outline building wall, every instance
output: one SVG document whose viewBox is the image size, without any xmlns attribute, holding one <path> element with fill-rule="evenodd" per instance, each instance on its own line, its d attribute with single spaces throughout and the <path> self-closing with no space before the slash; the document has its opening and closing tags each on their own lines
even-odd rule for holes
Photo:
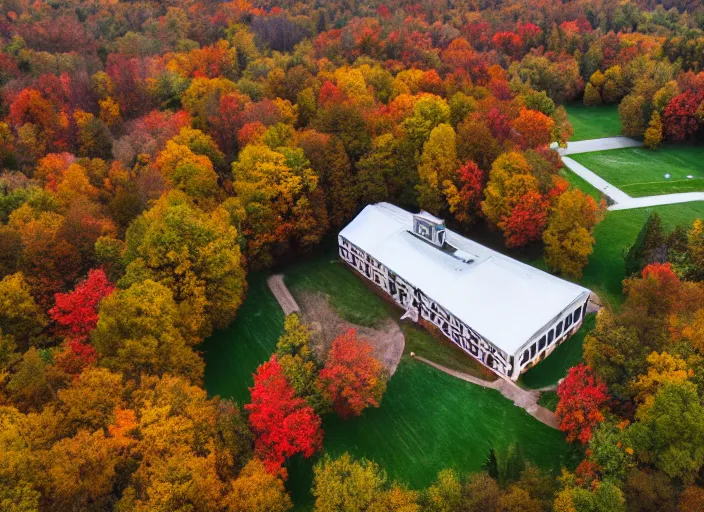
<svg viewBox="0 0 704 512">
<path fill-rule="evenodd" d="M 567 339 L 579 329 L 583 322 L 587 307 L 588 295 L 577 301 L 558 315 L 550 325 L 517 352 L 515 358 L 517 369 L 519 374 L 528 369 L 538 362 L 546 357 L 559 345 Z"/>
<path fill-rule="evenodd" d="M 494 371 L 510 378 L 513 362 L 510 356 L 482 338 L 476 332 L 418 289 L 390 270 L 368 254 L 349 242 L 344 237 L 338 236 L 340 257 L 364 276 L 388 293 L 397 304 L 407 310 L 412 309 L 417 310 L 422 318 L 436 326 L 451 340 L 464 351 Z M 518 377 L 517 371 L 514 379 Z"/>
</svg>

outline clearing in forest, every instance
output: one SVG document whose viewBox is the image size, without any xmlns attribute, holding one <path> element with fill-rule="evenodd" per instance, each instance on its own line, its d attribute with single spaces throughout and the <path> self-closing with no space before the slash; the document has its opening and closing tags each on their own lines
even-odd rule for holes
<svg viewBox="0 0 704 512">
<path fill-rule="evenodd" d="M 565 105 L 569 120 L 573 129 L 573 134 L 570 140 L 573 141 L 588 140 L 621 135 L 621 123 L 619 118 L 617 105 L 586 106 L 580 103 L 573 103 Z"/>
</svg>

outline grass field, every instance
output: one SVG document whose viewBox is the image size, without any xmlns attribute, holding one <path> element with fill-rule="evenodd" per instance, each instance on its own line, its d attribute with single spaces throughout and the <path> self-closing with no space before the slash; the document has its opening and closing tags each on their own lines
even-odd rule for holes
<svg viewBox="0 0 704 512">
<path fill-rule="evenodd" d="M 642 148 L 628 148 L 571 155 L 572 158 L 626 193 L 634 197 L 696 191 L 704 191 L 704 146 L 666 146 L 655 151 Z M 665 173 L 672 175 L 669 179 L 664 178 Z M 687 179 L 688 174 L 694 179 Z"/>
<path fill-rule="evenodd" d="M 583 192 L 591 196 L 598 201 L 602 200 L 603 195 L 600 190 L 599 190 L 588 182 L 567 168 L 562 168 L 558 174 L 570 183 L 571 187 L 579 189 Z"/>
<path fill-rule="evenodd" d="M 409 341 L 401 364 L 391 380 L 381 408 L 366 411 L 360 418 L 344 422 L 332 415 L 324 417 L 325 451 L 335 456 L 347 451 L 358 457 L 366 457 L 379 463 L 391 477 L 416 488 L 427 486 L 442 468 L 453 467 L 464 472 L 479 470 L 491 446 L 502 447 L 515 443 L 521 446 L 529 459 L 544 468 L 558 471 L 561 465 L 572 466 L 574 461 L 561 433 L 540 423 L 495 391 L 474 386 L 447 375 L 409 357 L 408 352 L 412 350 L 459 369 L 472 370 L 471 360 L 464 361 L 451 345 L 441 345 L 424 331 L 412 326 L 403 326 Z M 248 297 L 230 328 L 213 335 L 202 347 L 206 362 L 206 387 L 210 394 L 236 398 L 242 404 L 248 400 L 248 389 L 252 381 L 251 374 L 272 352 L 283 325 L 283 317 L 262 275 L 251 275 Z M 287 281 L 294 294 L 299 290 L 320 291 L 328 295 L 333 306 L 346 320 L 372 325 L 394 309 L 365 286 L 361 280 L 329 253 L 283 269 Z M 307 510 L 312 498 L 309 492 L 314 460 L 293 460 L 289 468 L 288 486 L 299 510 Z"/>
<path fill-rule="evenodd" d="M 573 135 L 570 140 L 574 141 L 594 139 L 621 135 L 621 123 L 618 114 L 617 105 L 594 106 L 588 107 L 580 103 L 574 103 L 565 105 L 569 120 L 573 128 Z"/>
<path fill-rule="evenodd" d="M 524 387 L 531 389 L 536 389 L 553 385 L 566 376 L 568 369 L 578 364 L 582 359 L 582 348 L 585 337 L 595 326 L 596 319 L 596 315 L 592 314 L 585 317 L 584 323 L 576 334 L 561 344 L 545 359 L 527 371 L 520 379 L 520 384 Z"/>
<path fill-rule="evenodd" d="M 580 284 L 596 292 L 601 298 L 603 302 L 613 307 L 618 307 L 623 298 L 622 291 L 622 282 L 625 277 L 625 266 L 623 258 L 623 254 L 632 244 L 652 209 L 657 211 L 662 218 L 664 227 L 669 230 L 678 225 L 690 226 L 695 218 L 704 218 L 704 202 L 692 202 L 642 209 L 611 211 L 607 212 L 605 218 L 595 227 L 594 234 L 596 243 Z"/>
</svg>

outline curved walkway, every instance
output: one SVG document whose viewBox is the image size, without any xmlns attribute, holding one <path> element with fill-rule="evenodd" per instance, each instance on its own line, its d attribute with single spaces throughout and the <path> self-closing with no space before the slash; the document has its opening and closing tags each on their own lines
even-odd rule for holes
<svg viewBox="0 0 704 512">
<path fill-rule="evenodd" d="M 623 210 L 690 202 L 704 200 L 704 192 L 690 192 L 658 195 L 634 198 L 603 179 L 595 173 L 566 155 L 632 147 L 642 146 L 642 142 L 625 137 L 610 137 L 606 138 L 573 142 L 568 144 L 567 148 L 559 148 L 558 152 L 562 155 L 562 161 L 567 168 L 588 182 L 607 196 L 611 204 L 608 210 Z"/>
<path fill-rule="evenodd" d="M 519 387 L 515 384 L 501 377 L 495 381 L 486 381 L 462 372 L 451 369 L 414 354 L 414 358 L 439 370 L 447 374 L 465 381 L 487 388 L 497 390 L 506 398 L 510 400 L 517 406 L 523 409 L 536 419 L 544 424 L 556 429 L 558 428 L 557 421 L 553 412 L 537 404 L 541 392 L 537 390 L 525 390 Z"/>
</svg>

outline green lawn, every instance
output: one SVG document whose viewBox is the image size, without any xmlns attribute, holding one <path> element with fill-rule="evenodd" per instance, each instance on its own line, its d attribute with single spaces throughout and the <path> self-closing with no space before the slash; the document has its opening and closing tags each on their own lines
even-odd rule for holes
<svg viewBox="0 0 704 512">
<path fill-rule="evenodd" d="M 559 398 L 556 391 L 548 391 L 541 393 L 541 396 L 539 397 L 538 404 L 554 412 L 556 408 L 559 401 Z"/>
<path fill-rule="evenodd" d="M 704 218 L 704 202 L 692 202 L 655 207 L 654 208 L 613 211 L 607 212 L 604 219 L 595 227 L 594 236 L 596 241 L 593 253 L 579 283 L 597 293 L 604 303 L 617 308 L 623 299 L 622 290 L 622 282 L 625 277 L 625 267 L 623 255 L 633 242 L 652 209 L 660 214 L 666 229 L 671 229 L 677 225 L 690 226 L 695 218 Z"/>
<path fill-rule="evenodd" d="M 599 190 L 588 182 L 567 168 L 563 168 L 559 171 L 559 175 L 569 182 L 569 183 L 572 188 L 576 188 L 591 196 L 598 201 L 602 200 L 603 195 L 600 190 Z"/>
<path fill-rule="evenodd" d="M 596 320 L 596 315 L 587 315 L 585 319 L 584 323 L 576 334 L 561 344 L 545 359 L 530 369 L 520 377 L 520 384 L 527 388 L 536 389 L 553 385 L 566 376 L 568 370 L 579 363 L 582 359 L 582 348 L 585 336 L 594 328 Z"/>
<path fill-rule="evenodd" d="M 570 140 L 575 141 L 601 138 L 621 135 L 621 123 L 618 114 L 617 105 L 594 106 L 588 107 L 580 103 L 574 103 L 565 105 L 569 120 L 573 129 L 573 135 Z"/>
<path fill-rule="evenodd" d="M 366 457 L 379 463 L 391 477 L 416 488 L 427 486 L 441 468 L 452 467 L 464 472 L 479 470 L 491 446 L 502 447 L 515 443 L 521 446 L 529 459 L 542 467 L 556 471 L 563 465 L 573 466 L 574 461 L 561 433 L 540 423 L 495 391 L 478 387 L 449 376 L 405 355 L 390 383 L 381 408 L 367 411 L 359 418 L 344 422 L 332 415 L 324 417 L 325 451 L 335 456 L 349 450 L 355 457 Z M 252 381 L 251 374 L 272 352 L 283 325 L 282 315 L 262 275 L 251 275 L 248 297 L 231 326 L 207 340 L 202 347 L 206 362 L 205 385 L 210 394 L 233 397 L 243 404 L 248 398 L 248 389 Z M 345 318 L 372 325 L 385 315 L 395 314 L 394 308 L 368 289 L 356 275 L 328 253 L 291 266 L 283 271 L 294 294 L 299 290 L 320 291 L 328 295 L 333 305 Z M 412 350 L 459 369 L 472 369 L 471 359 L 465 363 L 451 345 L 441 345 L 428 334 L 414 326 L 403 325 L 409 340 L 406 353 Z M 313 461 L 293 460 L 289 467 L 290 476 L 287 484 L 299 510 L 306 510 L 312 499 L 309 493 Z"/>
<path fill-rule="evenodd" d="M 704 146 L 665 146 L 657 150 L 650 150 L 643 148 L 628 148 L 571 155 L 572 158 L 620 189 L 633 197 L 696 191 L 704 191 Z M 665 178 L 665 174 L 670 174 L 670 178 Z M 688 174 L 694 177 L 691 179 L 687 178 Z"/>
</svg>

